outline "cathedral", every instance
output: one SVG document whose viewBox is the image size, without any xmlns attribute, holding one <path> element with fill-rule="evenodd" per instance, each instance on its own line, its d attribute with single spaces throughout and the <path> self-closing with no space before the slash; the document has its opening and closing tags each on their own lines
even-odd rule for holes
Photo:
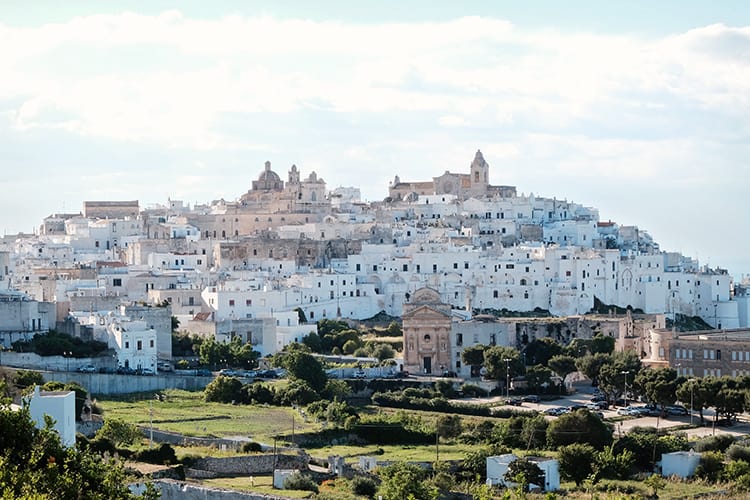
<svg viewBox="0 0 750 500">
<path fill-rule="evenodd" d="M 470 166 L 470 170 L 468 174 L 446 172 L 438 177 L 433 177 L 432 181 L 404 182 L 397 175 L 389 187 L 389 197 L 394 201 L 407 201 L 416 199 L 419 195 L 428 195 L 451 194 L 462 200 L 470 198 L 482 198 L 490 196 L 511 197 L 516 197 L 516 188 L 512 186 L 493 186 L 489 184 L 489 165 L 485 160 L 480 150 L 478 150 Z"/>
</svg>

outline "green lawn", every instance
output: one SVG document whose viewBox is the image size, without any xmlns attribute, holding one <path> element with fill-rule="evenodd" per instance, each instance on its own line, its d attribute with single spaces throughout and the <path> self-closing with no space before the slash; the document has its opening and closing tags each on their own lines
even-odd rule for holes
<svg viewBox="0 0 750 500">
<path fill-rule="evenodd" d="M 272 477 L 268 475 L 262 476 L 244 477 L 207 479 L 200 481 L 203 485 L 213 487 L 244 491 L 250 491 L 270 495 L 275 495 L 293 498 L 310 498 L 313 492 L 297 490 L 277 490 L 272 487 Z"/>
<path fill-rule="evenodd" d="M 297 411 L 287 407 L 238 405 L 204 402 L 203 392 L 191 392 L 179 390 L 167 390 L 160 393 L 166 395 L 166 401 L 156 401 L 153 394 L 129 395 L 129 399 L 98 399 L 96 404 L 103 409 L 105 418 L 116 418 L 141 426 L 148 426 L 151 420 L 155 429 L 181 433 L 188 436 L 209 437 L 246 436 L 255 441 L 272 444 L 274 435 L 286 435 L 292 432 L 293 418 L 295 432 L 314 432 L 320 428 L 319 423 L 305 423 Z"/>
</svg>

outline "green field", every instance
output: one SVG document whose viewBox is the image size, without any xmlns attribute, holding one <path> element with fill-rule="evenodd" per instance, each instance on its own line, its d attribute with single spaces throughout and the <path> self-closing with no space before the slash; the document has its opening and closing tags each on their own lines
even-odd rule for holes
<svg viewBox="0 0 750 500">
<path fill-rule="evenodd" d="M 318 423 L 305 422 L 298 412 L 288 407 L 237 405 L 204 402 L 203 392 L 192 392 L 177 390 L 167 390 L 159 392 L 167 397 L 165 401 L 157 401 L 153 394 L 129 395 L 127 399 L 97 399 L 97 405 L 103 410 L 104 418 L 116 418 L 140 426 L 149 426 L 151 421 L 155 429 L 176 432 L 189 436 L 208 437 L 244 436 L 258 442 L 272 443 L 275 435 L 291 435 L 293 425 L 295 432 L 314 432 L 321 428 Z"/>
</svg>

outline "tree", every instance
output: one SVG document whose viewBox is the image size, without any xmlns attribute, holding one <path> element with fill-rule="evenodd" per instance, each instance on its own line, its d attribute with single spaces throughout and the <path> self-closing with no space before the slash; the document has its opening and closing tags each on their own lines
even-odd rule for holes
<svg viewBox="0 0 750 500">
<path fill-rule="evenodd" d="M 703 409 L 708 407 L 712 404 L 714 396 L 713 389 L 711 382 L 711 377 L 698 378 L 688 379 L 679 385 L 676 390 L 676 396 L 678 400 L 686 404 L 691 405 L 693 409 L 698 409 L 700 417 L 701 424 L 704 423 Z"/>
<path fill-rule="evenodd" d="M 350 355 L 359 347 L 360 347 L 359 339 L 355 340 L 354 339 L 350 339 L 345 342 L 341 348 L 343 353 L 349 355 Z"/>
<path fill-rule="evenodd" d="M 487 370 L 487 377 L 498 380 L 505 380 L 508 374 L 505 370 L 509 370 L 509 376 L 512 378 L 524 374 L 525 367 L 517 350 L 509 347 L 499 346 L 492 346 L 485 350 L 484 355 L 484 365 Z"/>
<path fill-rule="evenodd" d="M 676 400 L 677 376 L 676 370 L 669 368 L 652 369 L 648 368 L 640 371 L 634 380 L 634 384 L 647 398 L 650 403 L 661 405 L 664 413 L 664 407 L 673 404 Z"/>
<path fill-rule="evenodd" d="M 612 398 L 616 398 L 625 393 L 625 384 L 628 379 L 628 389 L 631 390 L 636 388 L 633 382 L 642 368 L 642 365 L 639 357 L 634 351 L 627 351 L 623 352 L 617 352 L 611 355 L 611 362 L 605 364 L 600 368 L 598 380 L 600 390 Z"/>
<path fill-rule="evenodd" d="M 409 500 L 413 499 L 428 500 L 437 498 L 437 491 L 426 482 L 427 475 L 426 471 L 417 465 L 403 462 L 397 462 L 392 465 L 382 468 L 379 473 L 381 477 L 382 481 L 378 494 L 385 499 L 392 500 Z"/>
<path fill-rule="evenodd" d="M 596 334 L 591 340 L 590 345 L 590 352 L 593 354 L 602 353 L 606 354 L 610 354 L 614 353 L 615 341 L 614 337 L 606 336 L 600 334 Z"/>
<path fill-rule="evenodd" d="M 319 335 L 315 332 L 311 332 L 302 339 L 301 343 L 308 347 L 311 352 L 318 353 L 322 352 L 322 341 Z"/>
<path fill-rule="evenodd" d="M 459 436 L 462 431 L 462 418 L 458 415 L 441 415 L 437 417 L 436 426 L 436 430 L 439 436 L 446 438 L 454 438 Z"/>
<path fill-rule="evenodd" d="M 607 354 L 599 353 L 595 355 L 588 354 L 582 357 L 576 358 L 575 364 L 577 369 L 593 382 L 598 383 L 599 374 L 601 367 L 612 362 L 611 356 Z"/>
<path fill-rule="evenodd" d="M 520 489 L 525 492 L 529 492 L 529 486 L 532 484 L 539 486 L 544 487 L 545 483 L 545 475 L 538 465 L 527 458 L 519 458 L 510 463 L 504 477 L 505 480 L 517 483 Z"/>
<path fill-rule="evenodd" d="M 526 450 L 533 449 L 542 449 L 546 443 L 546 432 L 548 425 L 548 421 L 541 415 L 537 415 L 533 417 L 528 417 L 524 419 L 521 432 L 522 445 Z"/>
<path fill-rule="evenodd" d="M 546 390 L 551 384 L 551 380 L 553 373 L 550 368 L 540 365 L 535 365 L 526 369 L 526 380 L 529 391 L 538 392 L 542 389 Z"/>
<path fill-rule="evenodd" d="M 288 372 L 289 377 L 293 379 L 298 379 L 307 382 L 312 389 L 319 393 L 324 389 L 327 381 L 327 377 L 320 362 L 311 354 L 300 349 L 294 349 L 285 353 L 280 357 L 279 362 Z"/>
<path fill-rule="evenodd" d="M 547 443 L 549 447 L 554 448 L 575 443 L 587 443 L 600 450 L 612 442 L 612 429 L 596 415 L 586 410 L 582 409 L 562 415 L 550 423 L 547 429 Z"/>
<path fill-rule="evenodd" d="M 24 388 L 36 385 L 40 385 L 40 386 L 44 384 L 44 380 L 41 372 L 28 370 L 18 370 L 15 375 L 13 379 L 14 384 L 19 388 Z"/>
<path fill-rule="evenodd" d="M 384 361 L 389 359 L 393 359 L 395 355 L 395 351 L 391 345 L 384 343 L 380 343 L 373 346 L 372 350 L 371 355 L 376 358 L 380 361 Z"/>
<path fill-rule="evenodd" d="M 580 486 L 584 480 L 594 473 L 594 465 L 596 454 L 594 447 L 586 443 L 573 443 L 573 444 L 562 446 L 558 449 L 558 454 L 560 473 L 563 478 L 574 481 L 576 486 Z"/>
<path fill-rule="evenodd" d="M 461 355 L 463 364 L 471 367 L 471 376 L 479 376 L 480 367 L 484 364 L 484 352 L 488 347 L 481 344 L 470 346 L 468 346 L 463 350 Z"/>
<path fill-rule="evenodd" d="M 401 326 L 398 322 L 394 321 L 392 321 L 388 326 L 386 329 L 386 332 L 388 336 L 396 336 L 394 337 L 402 336 L 403 334 Z"/>
<path fill-rule="evenodd" d="M 242 391 L 242 384 L 239 379 L 232 377 L 228 377 L 220 375 L 209 383 L 204 390 L 204 397 L 207 402 L 219 402 L 228 403 L 234 401 L 239 402 L 243 401 L 247 393 Z"/>
<path fill-rule="evenodd" d="M 527 366 L 536 365 L 542 365 L 547 366 L 549 360 L 554 356 L 560 355 L 562 352 L 562 347 L 554 339 L 546 337 L 547 338 L 538 339 L 534 340 L 528 344 L 524 350 L 525 356 L 525 361 Z"/>
<path fill-rule="evenodd" d="M 218 342 L 212 338 L 208 338 L 201 343 L 199 348 L 200 364 L 215 367 L 220 364 L 223 360 L 227 360 L 229 356 L 229 349 L 226 344 Z"/>
<path fill-rule="evenodd" d="M 116 446 L 133 444 L 143 436 L 140 430 L 133 424 L 127 423 L 120 419 L 105 419 L 104 423 L 100 429 L 96 433 L 97 438 L 107 439 Z"/>
<path fill-rule="evenodd" d="M 666 481 L 661 475 L 657 474 L 652 474 L 644 480 L 644 484 L 650 488 L 653 490 L 652 498 L 658 498 L 658 491 L 662 489 L 666 486 Z"/>
<path fill-rule="evenodd" d="M 58 435 L 50 427 L 52 422 L 48 419 L 46 428 L 39 429 L 33 424 L 27 407 L 15 412 L 4 403 L 0 408 L 0 478 L 4 498 L 45 499 L 62 498 L 99 499 L 114 499 L 157 498 L 152 486 L 143 497 L 138 497 L 130 493 L 126 474 L 122 463 L 113 459 L 105 460 L 87 449 L 65 448 L 61 445 Z"/>
<path fill-rule="evenodd" d="M 575 362 L 576 360 L 572 356 L 564 355 L 556 355 L 549 359 L 547 366 L 561 378 L 564 384 L 566 376 L 577 371 Z"/>
</svg>

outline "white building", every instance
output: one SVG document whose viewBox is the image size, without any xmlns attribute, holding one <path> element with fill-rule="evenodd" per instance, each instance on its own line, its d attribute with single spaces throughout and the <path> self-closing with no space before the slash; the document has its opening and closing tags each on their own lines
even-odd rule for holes
<svg viewBox="0 0 750 500">
<path fill-rule="evenodd" d="M 38 428 L 44 428 L 45 424 L 45 415 L 50 416 L 54 421 L 53 429 L 59 434 L 61 442 L 63 446 L 70 447 L 75 445 L 76 431 L 75 410 L 75 391 L 40 391 L 40 386 L 34 386 L 34 391 L 28 399 L 29 409 L 32 419 Z"/>
<path fill-rule="evenodd" d="M 701 454 L 691 451 L 681 451 L 663 454 L 661 461 L 661 474 L 666 477 L 675 476 L 682 478 L 687 478 L 693 475 L 700 462 Z"/>
<path fill-rule="evenodd" d="M 504 477 L 511 463 L 519 458 L 513 454 L 506 454 L 497 456 L 487 457 L 486 462 L 486 468 L 487 484 L 491 486 L 500 485 L 510 489 L 516 485 Z M 536 486 L 544 491 L 557 491 L 560 487 L 560 483 L 559 464 L 558 460 L 545 457 L 525 457 L 530 461 L 536 464 L 542 471 L 545 477 L 545 485 L 530 485 L 532 488 Z"/>
</svg>

